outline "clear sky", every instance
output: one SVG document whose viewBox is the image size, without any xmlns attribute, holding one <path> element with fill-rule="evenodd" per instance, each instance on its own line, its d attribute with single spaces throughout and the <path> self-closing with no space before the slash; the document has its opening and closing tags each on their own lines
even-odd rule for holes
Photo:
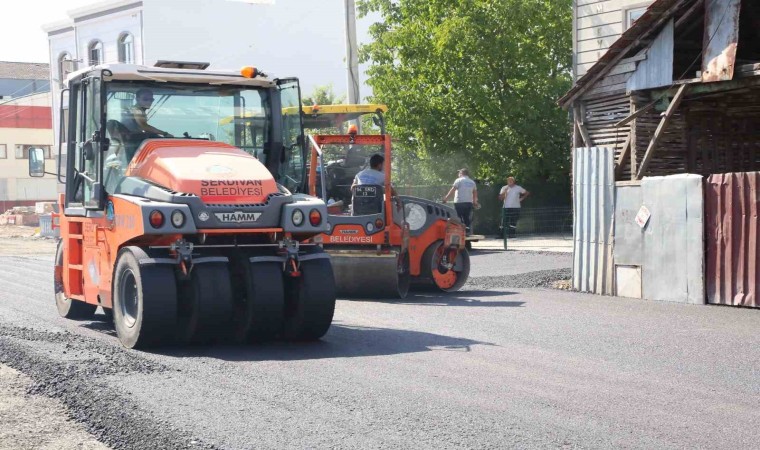
<svg viewBox="0 0 760 450">
<path fill-rule="evenodd" d="M 47 36 L 41 29 L 41 25 L 67 19 L 67 11 L 98 2 L 91 0 L 2 0 L 4 22 L 0 29 L 0 61 L 37 62 L 49 63 Z"/>
<path fill-rule="evenodd" d="M 67 11 L 89 5 L 100 3 L 102 0 L 2 0 L 3 12 L 3 20 L 0 29 L 0 61 L 35 62 L 49 63 L 47 34 L 41 29 L 42 25 L 68 19 Z M 357 31 L 359 42 L 367 42 L 367 28 L 372 20 L 362 20 L 357 25 Z M 331 74 L 336 92 L 345 92 L 346 79 L 345 75 L 339 76 Z M 277 7 L 295 7 L 299 0 L 268 0 Z M 320 23 L 320 17 L 311 18 L 310 23 L 316 24 Z M 307 0 L 311 1 L 337 1 L 342 4 L 344 0 Z M 320 26 L 313 26 L 315 33 L 319 32 Z M 368 94 L 365 86 L 362 95 Z"/>
</svg>

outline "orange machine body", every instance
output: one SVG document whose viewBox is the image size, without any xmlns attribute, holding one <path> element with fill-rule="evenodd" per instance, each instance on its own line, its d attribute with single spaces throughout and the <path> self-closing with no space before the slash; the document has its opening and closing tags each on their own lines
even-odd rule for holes
<svg viewBox="0 0 760 450">
<path fill-rule="evenodd" d="M 230 145 L 217 142 L 181 140 L 150 140 L 145 142 L 133 159 L 125 173 L 129 176 L 138 177 L 174 191 L 197 195 L 206 203 L 225 204 L 253 204 L 265 202 L 268 195 L 277 192 L 277 186 L 271 174 L 256 158 Z M 167 246 L 181 238 L 182 234 L 151 234 L 149 218 L 144 217 L 145 208 L 140 207 L 151 200 L 127 195 L 110 195 L 108 212 L 88 218 L 56 214 L 61 239 L 65 242 L 62 266 L 55 268 L 62 271 L 63 291 L 67 297 L 108 308 L 112 307 L 112 278 L 119 250 L 126 245 L 134 245 L 142 247 Z M 258 234 L 267 236 L 263 241 L 273 241 L 277 235 L 283 236 L 283 228 L 197 229 L 200 234 Z M 58 199 L 59 211 L 64 211 L 65 199 L 62 193 Z M 165 222 L 171 217 L 164 217 Z"/>
</svg>

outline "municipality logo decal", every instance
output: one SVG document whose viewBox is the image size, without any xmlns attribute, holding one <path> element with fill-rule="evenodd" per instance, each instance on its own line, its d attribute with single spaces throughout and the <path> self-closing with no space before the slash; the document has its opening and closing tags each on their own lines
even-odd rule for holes
<svg viewBox="0 0 760 450">
<path fill-rule="evenodd" d="M 262 213 L 258 212 L 248 212 L 236 211 L 238 212 L 220 213 L 215 213 L 216 218 L 221 222 L 228 223 L 237 223 L 256 222 Z"/>
</svg>

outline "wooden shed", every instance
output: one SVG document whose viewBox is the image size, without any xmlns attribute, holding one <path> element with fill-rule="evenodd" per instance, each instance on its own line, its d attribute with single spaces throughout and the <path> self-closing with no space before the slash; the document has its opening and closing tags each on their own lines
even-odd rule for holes
<svg viewBox="0 0 760 450">
<path fill-rule="evenodd" d="M 668 301 L 760 307 L 760 0 L 656 0 L 561 100 L 560 105 L 573 111 L 574 202 L 575 230 L 573 287 L 583 291 Z"/>
<path fill-rule="evenodd" d="M 706 175 L 717 173 L 760 170 L 760 2 L 753 0 L 657 0 L 610 48 L 597 64 L 591 68 L 559 102 L 562 107 L 572 109 L 575 125 L 573 147 L 613 147 L 616 155 L 615 175 L 616 181 L 639 180 L 645 176 L 691 173 Z"/>
</svg>

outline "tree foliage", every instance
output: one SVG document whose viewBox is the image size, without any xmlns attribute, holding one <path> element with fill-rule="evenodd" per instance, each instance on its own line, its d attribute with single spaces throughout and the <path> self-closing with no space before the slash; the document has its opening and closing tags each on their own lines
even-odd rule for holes
<svg viewBox="0 0 760 450">
<path fill-rule="evenodd" d="M 438 181 L 450 181 L 455 167 L 468 166 L 482 179 L 501 180 L 508 174 L 543 182 L 566 180 L 569 169 L 569 133 L 567 114 L 557 107 L 555 101 L 571 87 L 571 0 L 359 0 L 359 14 L 379 13 L 383 20 L 369 27 L 373 42 L 362 47 L 361 60 L 369 65 L 367 83 L 373 88 L 373 101 L 387 104 L 389 129 L 405 162 L 415 161 L 413 169 L 401 172 Z"/>
<path fill-rule="evenodd" d="M 337 96 L 334 92 L 332 83 L 327 85 L 316 86 L 311 94 L 304 96 L 302 100 L 303 104 L 308 106 L 315 105 L 323 105 L 342 104 L 345 100 L 345 95 Z"/>
</svg>

